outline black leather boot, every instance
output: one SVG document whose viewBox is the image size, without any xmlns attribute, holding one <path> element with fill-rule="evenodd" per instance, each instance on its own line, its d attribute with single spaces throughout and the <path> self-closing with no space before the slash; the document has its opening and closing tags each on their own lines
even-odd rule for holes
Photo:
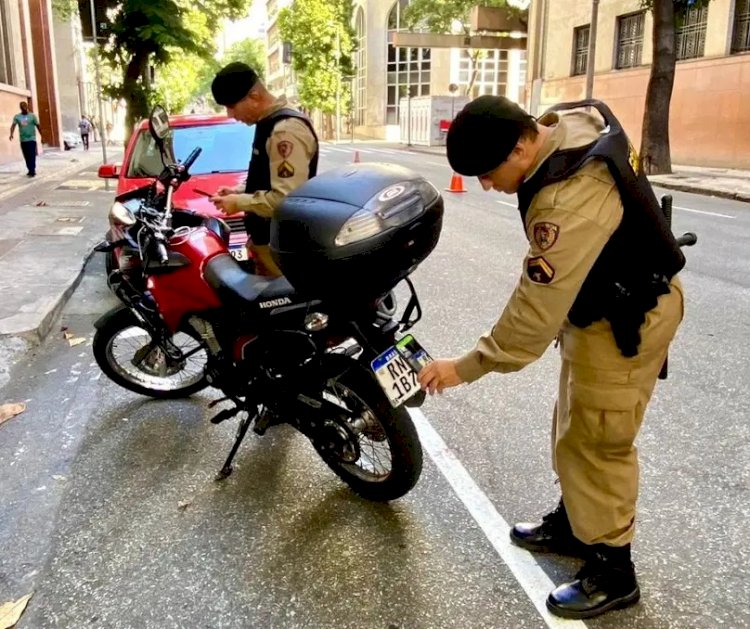
<svg viewBox="0 0 750 629">
<path fill-rule="evenodd" d="M 640 592 L 630 554 L 630 545 L 622 547 L 610 547 L 603 545 L 591 546 L 592 555 L 576 576 L 574 581 L 560 586 L 551 592 L 546 603 L 549 610 L 557 616 L 572 619 L 585 619 L 598 616 L 610 610 L 622 608 L 635 604 L 640 599 Z"/>
<path fill-rule="evenodd" d="M 556 509 L 543 517 L 540 523 L 518 523 L 511 529 L 510 536 L 512 543 L 532 552 L 545 553 L 555 553 L 577 557 L 584 556 L 587 547 L 573 535 L 564 505 L 561 499 Z"/>
</svg>

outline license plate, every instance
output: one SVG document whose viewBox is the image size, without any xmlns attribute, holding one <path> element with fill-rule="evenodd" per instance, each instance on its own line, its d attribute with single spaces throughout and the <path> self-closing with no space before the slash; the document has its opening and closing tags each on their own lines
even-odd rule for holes
<svg viewBox="0 0 750 629">
<path fill-rule="evenodd" d="M 372 361 L 371 368 L 392 406 L 397 407 L 418 393 L 420 388 L 417 378 L 417 373 L 411 368 L 403 357 L 392 347 Z"/>
<path fill-rule="evenodd" d="M 248 256 L 246 247 L 242 246 L 237 248 L 230 249 L 230 253 L 235 260 L 240 261 L 248 261 Z"/>
</svg>

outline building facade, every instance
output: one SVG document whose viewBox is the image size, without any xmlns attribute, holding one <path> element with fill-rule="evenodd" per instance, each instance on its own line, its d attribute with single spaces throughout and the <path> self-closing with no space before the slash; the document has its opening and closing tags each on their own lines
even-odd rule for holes
<svg viewBox="0 0 750 629">
<path fill-rule="evenodd" d="M 291 5 L 294 0 L 266 0 L 266 17 L 267 21 L 266 40 L 267 53 L 266 84 L 270 91 L 275 94 L 285 94 L 291 103 L 295 104 L 297 99 L 296 81 L 291 65 L 284 62 L 284 44 L 279 36 L 278 17 L 281 10 Z"/>
<path fill-rule="evenodd" d="M 45 145 L 58 147 L 62 144 L 62 125 L 59 101 L 59 81 L 56 63 L 56 40 L 54 33 L 51 0 L 0 0 L 0 124 L 8 131 L 16 113 L 20 112 L 19 103 L 24 100 L 30 104 L 30 108 L 39 118 Z M 8 133 L 0 134 L 0 162 L 17 161 L 21 157 L 17 137 L 9 142 Z"/>
<path fill-rule="evenodd" d="M 727 167 L 750 168 L 750 42 L 750 0 L 712 0 L 707 7 L 690 9 L 680 17 L 676 41 L 677 63 L 671 107 L 670 132 L 672 158 L 675 163 Z M 652 56 L 652 16 L 642 8 L 640 0 L 599 0 L 593 97 L 607 102 L 621 121 L 636 146 L 640 143 L 645 100 Z M 591 0 L 539 0 L 531 3 L 529 23 L 529 69 L 526 94 L 531 113 L 537 114 L 556 102 L 579 100 L 584 97 L 591 15 Z"/>
<path fill-rule="evenodd" d="M 410 0 L 354 0 L 353 23 L 357 45 L 355 56 L 355 75 L 352 80 L 355 132 L 360 136 L 393 140 L 399 140 L 400 105 L 402 97 L 449 96 L 451 83 L 459 86 L 458 94 L 466 94 L 469 84 L 474 82 L 469 96 L 484 94 L 506 95 L 516 102 L 523 98 L 525 78 L 525 50 L 481 50 L 475 77 L 469 50 L 445 48 L 397 48 L 390 43 L 393 33 L 407 30 L 403 16 Z"/>
</svg>

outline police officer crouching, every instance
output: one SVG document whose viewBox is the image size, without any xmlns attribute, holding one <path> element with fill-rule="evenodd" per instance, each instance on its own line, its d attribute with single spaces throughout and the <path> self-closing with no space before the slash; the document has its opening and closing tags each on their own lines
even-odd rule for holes
<svg viewBox="0 0 750 629">
<path fill-rule="evenodd" d="M 423 387 L 433 393 L 477 379 L 490 372 L 516 372 L 540 357 L 557 336 L 562 360 L 552 431 L 553 467 L 560 480 L 562 497 L 557 508 L 536 524 L 517 524 L 510 532 L 512 542 L 533 552 L 551 552 L 584 557 L 587 561 L 574 580 L 553 590 L 546 601 L 549 610 L 560 617 L 583 619 L 638 602 L 640 592 L 631 558 L 639 474 L 635 441 L 665 356 L 683 316 L 683 293 L 677 275 L 685 261 L 622 127 L 609 109 L 598 100 L 557 106 L 537 121 L 510 100 L 487 95 L 470 102 L 455 118 L 447 137 L 447 155 L 453 170 L 465 176 L 477 176 L 484 189 L 518 194 L 519 208 L 529 246 L 521 277 L 498 322 L 471 351 L 458 359 L 436 360 L 418 374 Z"/>
<path fill-rule="evenodd" d="M 246 228 L 251 241 L 249 247 L 256 264 L 256 273 L 276 278 L 282 274 L 271 255 L 269 247 L 271 217 L 286 195 L 317 174 L 319 154 L 318 140 L 310 120 L 302 113 L 288 106 L 285 96 L 276 98 L 267 90 L 255 71 L 244 63 L 233 62 L 218 72 L 212 84 L 213 97 L 217 103 L 226 107 L 227 115 L 247 124 L 256 126 L 246 186 L 236 189 L 222 186 L 210 200 L 227 215 L 244 212 Z"/>
</svg>

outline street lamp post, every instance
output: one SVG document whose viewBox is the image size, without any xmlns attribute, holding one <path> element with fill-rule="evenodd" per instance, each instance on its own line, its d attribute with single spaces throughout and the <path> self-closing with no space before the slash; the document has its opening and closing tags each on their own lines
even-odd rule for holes
<svg viewBox="0 0 750 629">
<path fill-rule="evenodd" d="M 94 49 L 95 76 L 99 115 L 99 135 L 101 140 L 103 159 L 103 163 L 107 164 L 107 151 L 106 146 L 107 142 L 106 131 L 106 126 L 104 122 L 104 113 L 101 92 L 101 86 L 100 69 L 98 53 L 98 42 L 97 29 L 94 0 L 90 0 L 90 8 Z M 109 191 L 109 180 L 105 178 L 105 189 Z"/>
<path fill-rule="evenodd" d="M 587 56 L 586 89 L 585 99 L 591 99 L 593 94 L 593 89 L 595 65 L 598 13 L 599 0 L 592 0 L 591 21 L 589 35 L 589 44 Z"/>
</svg>

